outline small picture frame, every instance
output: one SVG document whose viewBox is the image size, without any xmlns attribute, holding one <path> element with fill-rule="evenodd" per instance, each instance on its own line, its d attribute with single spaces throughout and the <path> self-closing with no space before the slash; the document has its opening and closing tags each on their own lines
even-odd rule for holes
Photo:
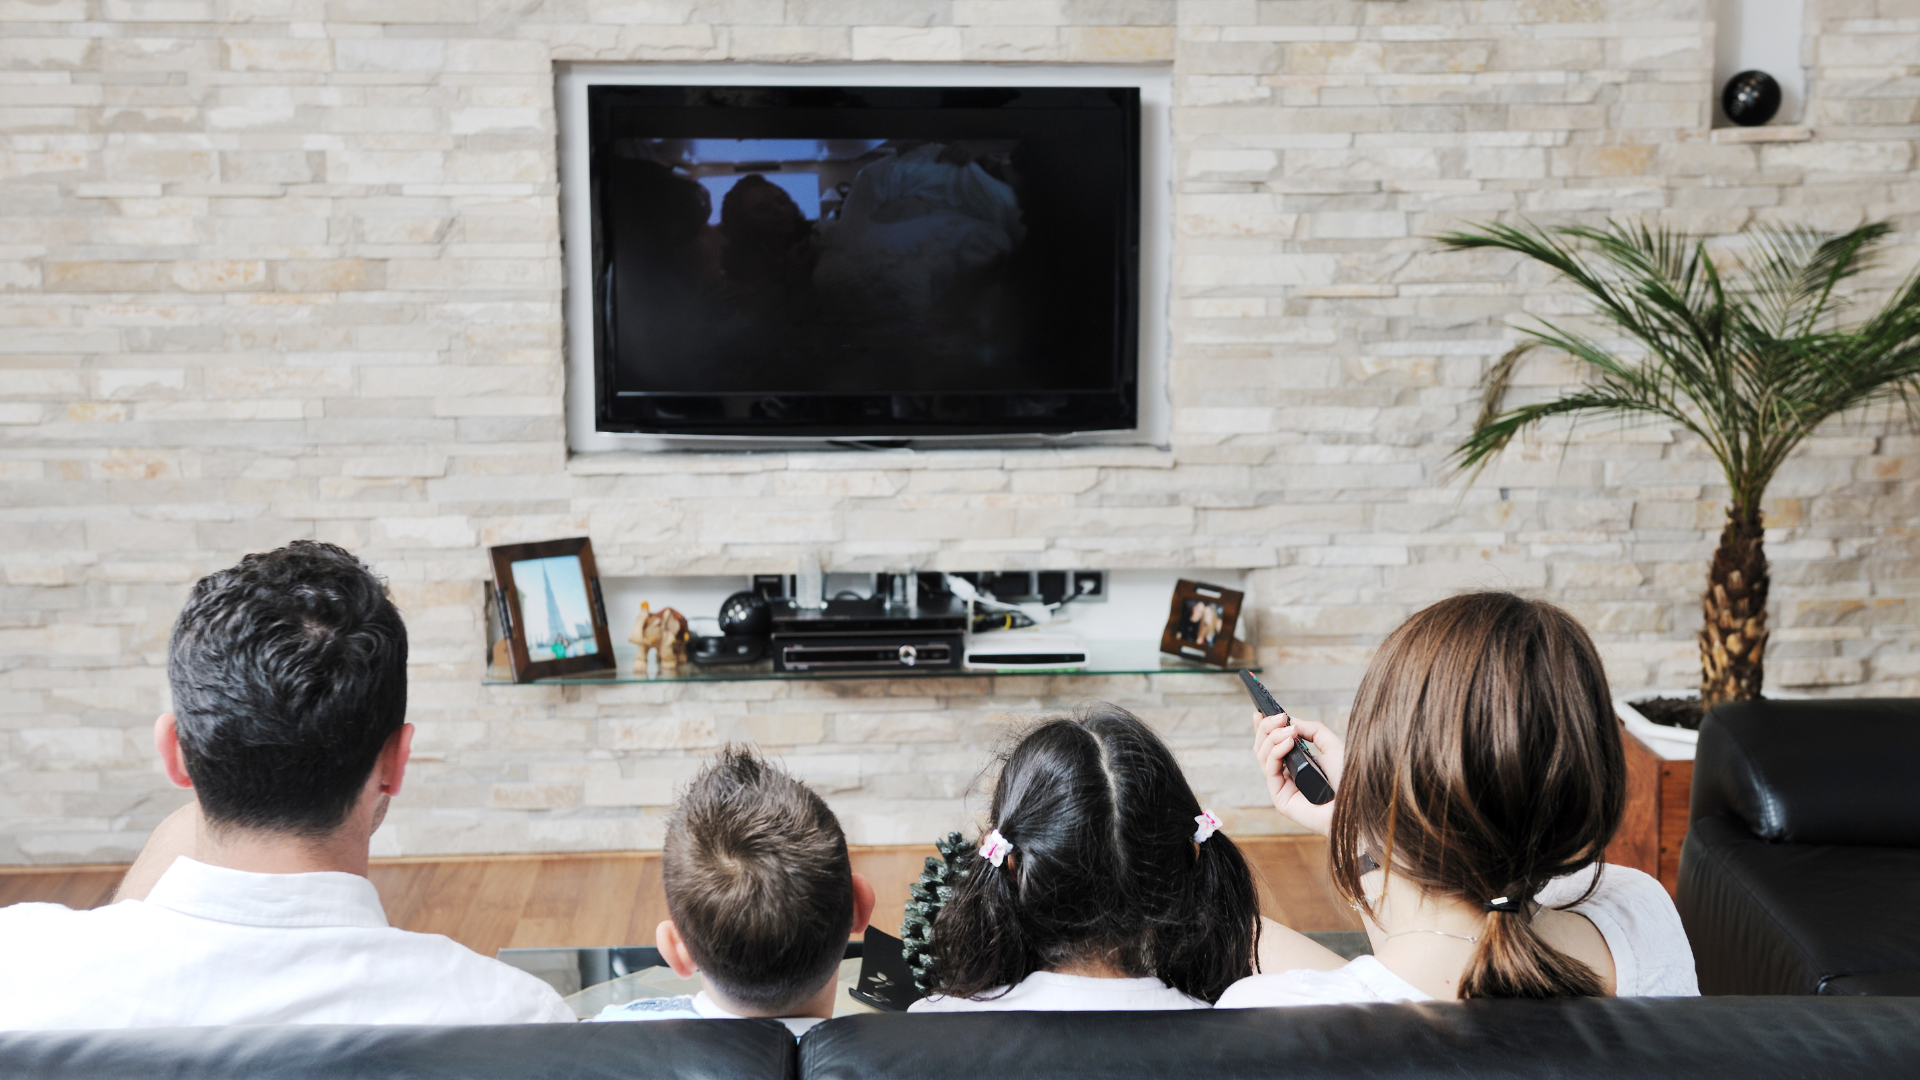
<svg viewBox="0 0 1920 1080">
<path fill-rule="evenodd" d="M 616 665 L 601 586 L 589 538 L 580 537 L 536 543 L 497 546 L 490 549 L 494 578 L 494 595 L 515 682 L 613 669 Z"/>
<path fill-rule="evenodd" d="M 1161 652 L 1187 659 L 1222 666 L 1227 664 L 1232 654 L 1235 632 L 1244 594 L 1224 587 L 1182 579 L 1177 582 L 1173 593 L 1168 621 L 1163 631 L 1160 647 Z"/>
</svg>

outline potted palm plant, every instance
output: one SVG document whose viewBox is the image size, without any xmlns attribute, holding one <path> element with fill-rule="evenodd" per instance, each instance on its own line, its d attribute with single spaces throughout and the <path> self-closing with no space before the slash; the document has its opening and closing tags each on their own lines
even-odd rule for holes
<svg viewBox="0 0 1920 1080">
<path fill-rule="evenodd" d="M 1595 321 L 1624 346 L 1545 321 L 1521 331 L 1527 339 L 1497 362 L 1487 376 L 1481 412 L 1453 460 L 1475 474 L 1521 434 L 1550 418 L 1611 418 L 1678 425 L 1703 442 L 1723 469 L 1730 500 L 1702 599 L 1700 693 L 1690 723 L 1719 702 L 1758 697 L 1763 683 L 1770 571 L 1764 548 L 1762 501 L 1769 483 L 1786 458 L 1826 419 L 1882 405 L 1920 406 L 1920 274 L 1906 281 L 1882 307 L 1861 319 L 1850 319 L 1843 284 L 1869 267 L 1892 226 L 1875 222 L 1836 236 L 1800 229 L 1759 230 L 1723 270 L 1699 238 L 1610 221 L 1605 227 L 1491 224 L 1439 238 L 1451 249 L 1504 248 L 1553 269 L 1590 301 Z M 1561 351 L 1587 370 L 1584 384 L 1545 402 L 1506 407 L 1516 363 L 1535 347 Z"/>
</svg>

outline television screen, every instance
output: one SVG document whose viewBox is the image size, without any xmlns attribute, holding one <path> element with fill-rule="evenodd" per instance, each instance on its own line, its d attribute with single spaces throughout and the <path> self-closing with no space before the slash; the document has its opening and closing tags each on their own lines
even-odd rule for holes
<svg viewBox="0 0 1920 1080">
<path fill-rule="evenodd" d="M 1137 424 L 1139 101 L 1137 88 L 997 88 L 595 87 L 588 90 L 593 181 L 598 427 L 609 431 L 840 437 L 1041 433 L 1127 429 Z"/>
</svg>

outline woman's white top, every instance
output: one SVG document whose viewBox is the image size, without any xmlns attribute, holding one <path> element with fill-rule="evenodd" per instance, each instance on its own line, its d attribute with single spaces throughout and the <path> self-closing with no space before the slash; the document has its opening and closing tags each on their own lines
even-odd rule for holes
<svg viewBox="0 0 1920 1080">
<path fill-rule="evenodd" d="M 1038 971 L 1029 975 L 1010 989 L 994 990 L 982 999 L 953 998 L 937 994 L 911 1004 L 909 1012 L 1024 1011 L 1141 1011 L 1206 1009 L 1209 1003 L 1182 993 L 1155 978 L 1102 978 Z"/>
<path fill-rule="evenodd" d="M 1587 918 L 1601 932 L 1615 965 L 1615 996 L 1699 996 L 1692 952 L 1673 901 L 1656 879 L 1638 870 L 1612 865 L 1580 871 L 1549 883 L 1535 898 L 1543 906 L 1556 907 L 1578 898 L 1597 871 L 1602 875 L 1592 895 L 1569 910 Z M 1222 1008 L 1235 1008 L 1429 1000 L 1433 999 L 1368 955 L 1332 971 L 1297 970 L 1251 976 L 1232 985 L 1217 1005 Z"/>
</svg>

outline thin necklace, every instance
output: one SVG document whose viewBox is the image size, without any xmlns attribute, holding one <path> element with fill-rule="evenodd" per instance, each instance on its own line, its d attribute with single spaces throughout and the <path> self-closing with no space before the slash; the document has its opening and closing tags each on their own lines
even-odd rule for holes
<svg viewBox="0 0 1920 1080">
<path fill-rule="evenodd" d="M 1465 941 L 1471 943 L 1477 943 L 1479 937 L 1454 934 L 1432 929 L 1412 929 L 1386 935 L 1382 940 L 1390 940 L 1397 937 L 1417 933 L 1426 933 Z"/>
</svg>

